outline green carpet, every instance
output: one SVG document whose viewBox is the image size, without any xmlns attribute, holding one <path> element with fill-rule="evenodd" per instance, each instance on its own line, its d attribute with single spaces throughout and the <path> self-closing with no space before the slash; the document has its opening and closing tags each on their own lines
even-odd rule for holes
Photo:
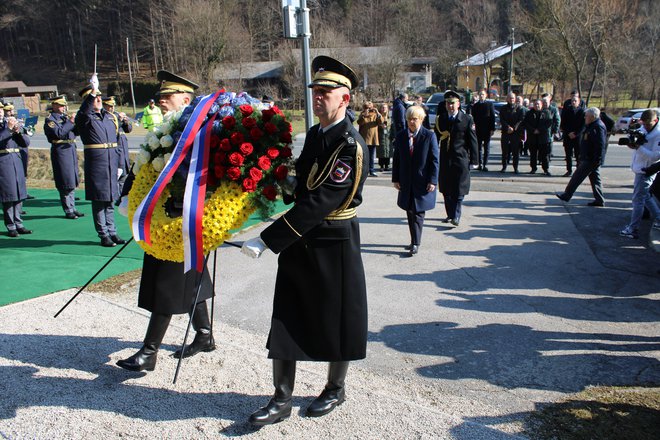
<svg viewBox="0 0 660 440">
<path fill-rule="evenodd" d="M 0 306 L 83 285 L 119 250 L 120 246 L 109 248 L 101 247 L 92 221 L 91 202 L 81 200 L 76 202 L 78 211 L 85 213 L 85 217 L 74 220 L 65 219 L 56 190 L 30 189 L 30 193 L 35 199 L 25 201 L 24 210 L 28 213 L 23 216 L 24 227 L 33 230 L 33 234 L 10 238 L 4 232 L 0 236 L 0 246 L 5 267 L 0 284 Z M 118 274 L 141 268 L 143 252 L 135 242 L 131 242 L 104 270 L 93 282 L 98 282 Z M 114 211 L 119 236 L 126 239 L 131 237 L 128 220 Z M 248 227 L 263 220 L 255 213 L 242 228 Z M 287 207 L 279 200 L 274 212 L 283 212 Z M 84 199 L 84 190 L 78 190 L 76 195 Z"/>
</svg>

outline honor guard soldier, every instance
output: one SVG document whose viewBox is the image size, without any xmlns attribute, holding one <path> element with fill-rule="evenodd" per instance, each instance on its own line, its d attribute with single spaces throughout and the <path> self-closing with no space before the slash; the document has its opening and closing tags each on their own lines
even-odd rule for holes
<svg viewBox="0 0 660 440">
<path fill-rule="evenodd" d="M 312 84 L 313 110 L 320 122 L 307 132 L 303 149 L 296 163 L 297 184 L 293 196 L 295 203 L 291 209 L 262 232 L 259 237 L 246 241 L 241 251 L 256 258 L 267 248 L 279 255 L 272 319 L 267 345 L 273 364 L 274 395 L 267 405 L 253 413 L 248 421 L 255 425 L 266 425 L 278 422 L 290 416 L 297 361 L 329 361 L 328 380 L 323 391 L 307 408 L 306 415 L 314 418 L 328 413 L 345 400 L 345 378 L 350 361 L 366 357 L 367 326 L 367 301 L 365 277 L 360 250 L 360 233 L 356 209 L 362 202 L 362 188 L 368 173 L 368 151 L 364 141 L 345 114 L 350 101 L 350 91 L 358 85 L 358 78 L 350 67 L 330 57 L 318 56 L 311 62 L 314 73 Z"/>
<path fill-rule="evenodd" d="M 119 155 L 117 151 L 117 133 L 118 121 L 114 114 L 107 112 L 102 106 L 102 100 L 95 74 L 92 83 L 80 91 L 79 95 L 84 99 L 75 118 L 75 125 L 84 147 L 85 198 L 92 202 L 94 224 L 102 246 L 112 247 L 126 242 L 117 235 L 114 218 L 114 202 L 119 196 L 117 178 L 117 171 L 119 167 Z"/>
<path fill-rule="evenodd" d="M 50 156 L 55 184 L 60 196 L 60 200 L 66 219 L 76 219 L 85 215 L 76 209 L 75 202 L 75 189 L 79 186 L 78 156 L 75 142 L 76 132 L 74 121 L 74 115 L 67 115 L 67 102 L 64 94 L 49 100 L 52 108 L 50 115 L 46 119 L 44 125 L 44 133 L 51 144 Z"/>
<path fill-rule="evenodd" d="M 447 217 L 444 221 L 458 227 L 460 221 L 464 196 L 469 193 L 470 185 L 470 165 L 476 168 L 478 164 L 478 149 L 474 122 L 472 116 L 465 113 L 460 109 L 460 95 L 453 91 L 447 91 L 444 95 L 447 113 L 438 112 L 435 129 L 439 142 L 439 172 L 438 189 L 443 195 Z"/>
<path fill-rule="evenodd" d="M 192 324 L 196 332 L 193 342 L 184 348 L 183 357 L 189 357 L 201 352 L 210 352 L 216 349 L 206 301 L 214 295 L 209 270 L 205 267 L 202 275 L 198 301 L 195 305 L 197 271 L 184 272 L 184 264 L 180 262 L 164 261 L 145 253 L 144 258 L 138 300 L 138 306 L 151 312 L 149 323 L 141 349 L 130 357 L 118 361 L 117 366 L 132 371 L 150 371 L 155 369 L 159 348 L 169 325 L 172 315 L 190 313 L 194 305 L 194 313 Z M 191 81 L 166 71 L 158 71 L 157 77 L 161 84 L 158 94 L 160 106 L 165 113 L 182 109 L 191 103 L 194 98 L 194 92 L 199 86 Z M 128 193 L 134 177 L 132 172 L 124 187 L 123 195 Z M 168 213 L 172 217 L 181 216 L 181 210 L 170 209 Z M 173 354 L 179 358 L 182 352 L 178 350 Z"/>
<path fill-rule="evenodd" d="M 19 147 L 28 148 L 30 141 L 29 137 L 21 132 L 21 128 L 15 117 L 4 118 L 4 109 L 0 106 L 0 200 L 2 204 L 4 221 L 9 237 L 16 237 L 20 234 L 29 234 L 33 232 L 24 227 L 21 216 L 22 210 L 22 201 L 27 198 L 26 178 Z"/>
<path fill-rule="evenodd" d="M 19 145 L 20 153 L 21 160 L 23 165 L 24 173 L 27 180 L 27 171 L 29 160 L 29 154 L 28 147 Z M 15 117 L 15 109 L 14 105 L 7 101 L 3 106 L 5 118 Z M 19 130 L 21 134 L 27 134 L 25 128 L 19 124 L 18 130 Z M 28 193 L 25 199 L 34 199 L 34 196 L 32 196 Z"/>
<path fill-rule="evenodd" d="M 114 115 L 118 124 L 117 128 L 118 144 L 117 149 L 119 156 L 118 188 L 119 194 L 122 194 L 123 186 L 126 180 L 130 165 L 128 143 L 125 133 L 130 133 L 133 129 L 131 120 L 126 115 L 124 112 L 115 112 L 116 102 L 114 95 L 102 99 L 103 106 L 105 110 Z"/>
</svg>

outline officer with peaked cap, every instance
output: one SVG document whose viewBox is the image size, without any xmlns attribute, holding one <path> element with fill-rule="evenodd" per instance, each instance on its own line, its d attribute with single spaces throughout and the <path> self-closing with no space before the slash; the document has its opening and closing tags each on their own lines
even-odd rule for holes
<svg viewBox="0 0 660 440">
<path fill-rule="evenodd" d="M 279 255 L 272 319 L 267 345 L 269 358 L 273 359 L 274 395 L 267 405 L 249 416 L 253 425 L 265 425 L 278 422 L 290 416 L 297 361 L 329 361 L 328 380 L 323 391 L 307 408 L 306 415 L 312 417 L 326 415 L 345 400 L 344 381 L 350 361 L 364 358 L 366 354 L 367 328 L 367 300 L 365 278 L 360 249 L 360 232 L 356 209 L 362 202 L 362 188 L 368 173 L 366 144 L 345 114 L 350 101 L 350 90 L 358 86 L 357 76 L 350 67 L 330 57 L 318 56 L 312 62 L 314 74 L 312 84 L 313 110 L 320 122 L 308 130 L 303 149 L 296 163 L 297 184 L 293 196 L 294 206 L 262 232 L 259 237 L 246 241 L 241 251 L 255 258 L 268 248 Z"/>
<path fill-rule="evenodd" d="M 445 222 L 458 226 L 461 218 L 463 198 L 469 193 L 470 185 L 470 165 L 478 166 L 478 154 L 477 141 L 474 122 L 472 117 L 461 110 L 460 105 L 460 94 L 450 90 L 444 93 L 446 114 L 438 112 L 436 120 L 435 129 L 439 142 L 439 169 L 438 190 L 443 194 L 445 207 L 447 215 Z"/>
<path fill-rule="evenodd" d="M 51 161 L 55 185 L 59 192 L 61 204 L 67 219 L 76 219 L 85 215 L 76 209 L 75 202 L 75 189 L 79 186 L 78 156 L 75 142 L 76 130 L 74 123 L 74 115 L 66 115 L 67 103 L 65 95 L 60 95 L 50 100 L 51 112 L 44 122 L 44 132 L 51 147 Z"/>
<path fill-rule="evenodd" d="M 118 124 L 117 127 L 117 132 L 118 142 L 117 151 L 119 155 L 119 167 L 118 188 L 119 194 L 121 194 L 125 180 L 126 180 L 130 166 L 128 145 L 128 141 L 125 133 L 130 133 L 133 129 L 131 121 L 124 112 L 115 112 L 116 102 L 114 95 L 107 97 L 102 97 L 103 108 L 114 115 Z"/>
<path fill-rule="evenodd" d="M 85 198 L 92 201 L 93 218 L 96 231 L 100 239 L 100 244 L 105 247 L 112 247 L 126 242 L 117 235 L 114 217 L 114 203 L 119 197 L 117 178 L 117 171 L 119 167 L 119 155 L 117 151 L 118 140 L 117 133 L 118 121 L 114 114 L 107 112 L 102 106 L 102 99 L 95 74 L 92 83 L 78 93 L 83 99 L 81 106 L 75 117 L 75 125 L 84 147 Z"/>
<path fill-rule="evenodd" d="M 150 319 L 141 349 L 130 357 L 117 362 L 118 366 L 131 371 L 150 371 L 155 369 L 159 349 L 173 314 L 190 313 L 194 305 L 195 309 L 192 324 L 196 332 L 193 342 L 184 348 L 183 357 L 189 357 L 201 352 L 209 352 L 216 349 L 206 301 L 214 295 L 208 268 L 204 268 L 198 302 L 195 305 L 197 272 L 191 271 L 184 273 L 184 264 L 179 262 L 164 261 L 144 253 L 144 258 L 138 300 L 138 306 L 151 312 Z M 158 78 L 161 82 L 161 87 L 158 93 L 160 106 L 166 112 L 180 110 L 192 102 L 197 85 L 191 81 L 166 71 L 159 71 Z M 131 173 L 126 182 L 123 195 L 129 191 L 133 177 Z M 169 216 L 180 216 L 182 212 L 169 209 Z M 181 352 L 177 350 L 174 355 L 179 358 Z"/>
</svg>

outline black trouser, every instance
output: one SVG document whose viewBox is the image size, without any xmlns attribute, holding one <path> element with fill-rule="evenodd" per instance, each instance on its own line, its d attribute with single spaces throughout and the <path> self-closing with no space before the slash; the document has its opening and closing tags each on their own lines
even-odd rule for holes
<svg viewBox="0 0 660 440">
<path fill-rule="evenodd" d="M 604 199 L 600 175 L 600 162 L 586 161 L 581 161 L 577 166 L 575 171 L 568 183 L 564 192 L 564 195 L 570 200 L 581 183 L 588 177 L 590 181 L 595 201 L 600 203 L 604 203 Z"/>
<path fill-rule="evenodd" d="M 501 139 L 502 153 L 502 167 L 506 168 L 511 157 L 513 158 L 513 164 L 514 170 L 518 169 L 520 149 L 520 145 L 521 141 L 519 136 L 516 132 L 516 134 L 503 134 Z"/>
<path fill-rule="evenodd" d="M 420 245 L 423 225 L 424 220 L 425 216 L 425 211 L 415 211 L 414 206 L 410 209 L 406 211 L 407 217 L 411 240 L 411 244 L 416 245 Z"/>
<path fill-rule="evenodd" d="M 579 136 L 573 139 L 570 139 L 567 133 L 563 141 L 563 145 L 565 154 L 566 168 L 568 172 L 572 172 L 573 166 L 572 161 L 573 155 L 577 161 L 575 162 L 579 161 Z"/>
<path fill-rule="evenodd" d="M 489 156 L 490 144 L 491 137 L 490 132 L 483 134 L 477 134 L 478 152 L 478 160 L 479 166 L 486 167 L 488 160 Z"/>
</svg>

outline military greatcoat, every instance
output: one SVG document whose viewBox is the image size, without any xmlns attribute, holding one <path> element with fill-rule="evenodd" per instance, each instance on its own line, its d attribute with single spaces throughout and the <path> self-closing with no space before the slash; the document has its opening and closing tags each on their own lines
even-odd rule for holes
<svg viewBox="0 0 660 440">
<path fill-rule="evenodd" d="M 92 105 L 94 99 L 93 95 L 88 95 L 84 100 L 75 118 L 75 124 L 84 147 L 84 154 L 85 194 L 86 200 L 110 202 L 115 201 L 119 195 L 117 179 L 117 171 L 119 167 L 119 155 L 117 151 L 117 124 L 116 117 L 104 109 L 96 112 Z"/>
<path fill-rule="evenodd" d="M 51 113 L 46 120 L 44 124 L 44 133 L 51 144 L 51 161 L 56 188 L 63 191 L 69 191 L 78 187 L 79 183 L 78 158 L 75 141 L 76 133 L 75 126 L 66 115 L 55 113 Z"/>
<path fill-rule="evenodd" d="M 438 115 L 436 122 L 436 131 L 440 145 L 438 190 L 445 195 L 454 196 L 468 195 L 470 187 L 470 175 L 469 164 L 478 165 L 478 150 L 474 123 L 471 116 L 459 111 L 454 121 L 450 121 L 447 114 Z"/>
<path fill-rule="evenodd" d="M 0 202 L 15 202 L 27 199 L 26 179 L 20 154 L 19 147 L 28 147 L 30 142 L 29 136 L 23 134 L 13 133 L 7 128 L 5 123 L 0 123 Z"/>
<path fill-rule="evenodd" d="M 366 354 L 367 330 L 367 300 L 365 278 L 360 249 L 359 218 L 347 214 L 362 203 L 362 187 L 368 173 L 368 155 L 364 141 L 347 118 L 322 135 L 317 124 L 308 131 L 304 146 L 296 165 L 297 183 L 294 206 L 261 233 L 261 238 L 273 252 L 280 253 L 271 326 L 268 342 L 269 358 L 288 360 L 345 361 L 365 358 Z"/>
</svg>

